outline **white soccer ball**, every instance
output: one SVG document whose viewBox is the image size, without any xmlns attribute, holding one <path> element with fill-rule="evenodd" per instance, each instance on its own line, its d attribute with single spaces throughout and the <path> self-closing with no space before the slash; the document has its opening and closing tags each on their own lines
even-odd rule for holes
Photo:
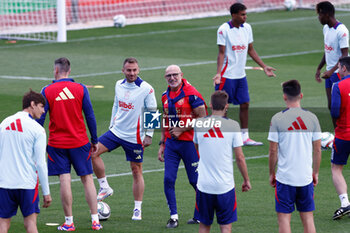
<svg viewBox="0 0 350 233">
<path fill-rule="evenodd" d="M 120 28 L 125 26 L 126 22 L 126 18 L 125 16 L 121 14 L 122 15 L 117 15 L 113 17 L 114 26 L 117 28 Z"/>
<path fill-rule="evenodd" d="M 110 217 L 111 213 L 111 210 L 108 204 L 102 201 L 101 201 L 97 203 L 97 209 L 99 220 L 106 220 Z"/>
<path fill-rule="evenodd" d="M 285 0 L 284 3 L 283 3 L 287 11 L 292 11 L 296 9 L 296 4 L 297 6 L 296 0 Z"/>
<path fill-rule="evenodd" d="M 321 148 L 325 150 L 328 149 L 332 149 L 333 145 L 334 135 L 332 133 L 328 132 L 323 132 L 321 135 Z"/>
</svg>

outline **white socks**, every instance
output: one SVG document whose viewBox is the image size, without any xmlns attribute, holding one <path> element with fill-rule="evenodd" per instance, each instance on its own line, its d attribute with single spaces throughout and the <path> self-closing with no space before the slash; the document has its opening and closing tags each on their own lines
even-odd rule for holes
<svg viewBox="0 0 350 233">
<path fill-rule="evenodd" d="M 73 216 L 65 216 L 65 224 L 67 225 L 71 225 L 73 222 Z"/>
<path fill-rule="evenodd" d="M 102 177 L 104 178 L 99 178 L 98 181 L 101 189 L 102 188 L 109 188 L 110 186 L 109 185 L 106 177 Z"/>
<path fill-rule="evenodd" d="M 350 205 L 348 197 L 348 194 L 343 194 L 339 195 L 339 198 L 341 203 L 341 207 L 348 207 L 346 206 Z"/>
<path fill-rule="evenodd" d="M 141 209 L 142 201 L 136 201 L 135 199 L 134 204 L 134 209 L 142 210 Z"/>
<path fill-rule="evenodd" d="M 98 214 L 91 214 L 91 218 L 92 224 L 95 220 L 98 224 L 99 222 Z"/>
<path fill-rule="evenodd" d="M 241 129 L 242 137 L 243 142 L 247 140 L 249 137 L 248 128 L 243 128 Z"/>
<path fill-rule="evenodd" d="M 174 214 L 169 217 L 172 219 L 177 219 L 178 221 L 178 214 Z"/>
</svg>

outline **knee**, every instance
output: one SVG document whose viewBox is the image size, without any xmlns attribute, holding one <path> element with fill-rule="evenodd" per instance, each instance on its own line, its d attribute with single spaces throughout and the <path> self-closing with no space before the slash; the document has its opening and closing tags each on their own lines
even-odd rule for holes
<svg viewBox="0 0 350 233">
<path fill-rule="evenodd" d="M 135 163 L 131 165 L 131 167 L 132 173 L 134 177 L 142 176 L 142 163 Z"/>
<path fill-rule="evenodd" d="M 164 176 L 164 185 L 169 186 L 174 186 L 175 184 L 176 178 L 168 176 Z"/>
</svg>

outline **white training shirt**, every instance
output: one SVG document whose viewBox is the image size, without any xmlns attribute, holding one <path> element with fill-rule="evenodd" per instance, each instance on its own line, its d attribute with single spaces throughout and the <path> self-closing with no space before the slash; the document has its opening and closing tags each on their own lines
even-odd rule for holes
<svg viewBox="0 0 350 233">
<path fill-rule="evenodd" d="M 246 77 L 245 68 L 247 57 L 248 47 L 253 41 L 253 35 L 251 26 L 247 23 L 242 24 L 239 28 L 233 27 L 231 21 L 225 23 L 220 26 L 217 32 L 217 44 L 221 45 L 226 47 L 225 52 L 225 56 L 223 66 L 221 70 L 221 76 L 225 78 L 232 79 L 240 79 Z"/>
<path fill-rule="evenodd" d="M 8 189 L 35 189 L 37 183 L 38 175 L 41 184 L 43 195 L 47 195 L 50 194 L 48 179 L 48 172 L 45 158 L 46 148 L 46 134 L 44 128 L 34 120 L 31 117 L 27 112 L 21 111 L 4 119 L 0 126 L 0 162 L 1 166 L 0 173 L 0 187 Z"/>
<path fill-rule="evenodd" d="M 239 125 L 236 121 L 218 116 L 208 116 L 210 117 L 201 118 L 196 121 L 205 122 L 221 122 L 221 127 L 198 127 L 194 127 L 194 143 L 198 144 L 198 149 L 200 158 L 198 168 L 198 175 L 197 188 L 202 192 L 212 194 L 222 194 L 232 190 L 235 186 L 233 169 L 234 171 L 233 162 L 233 148 L 242 146 L 243 144 Z"/>
<path fill-rule="evenodd" d="M 117 81 L 115 87 L 115 97 L 113 106 L 110 126 L 110 130 L 118 137 L 128 142 L 138 144 L 142 144 L 145 134 L 143 127 L 143 111 L 146 109 L 151 110 L 155 110 L 157 106 L 154 90 L 151 85 L 144 81 L 138 77 L 136 81 L 132 83 L 128 83 L 126 79 Z M 148 129 L 146 133 L 149 136 L 153 137 L 153 130 Z"/>
<path fill-rule="evenodd" d="M 276 179 L 281 183 L 293 186 L 304 186 L 310 184 L 313 180 L 312 176 L 313 148 L 312 142 L 321 139 L 321 129 L 317 117 L 312 113 L 301 108 L 290 108 L 276 114 L 272 117 L 268 139 L 270 141 L 278 143 L 278 159 Z"/>
<path fill-rule="evenodd" d="M 336 26 L 330 28 L 327 24 L 323 26 L 324 42 L 324 47 L 326 63 L 326 70 L 330 70 L 331 69 L 337 64 L 339 59 L 342 55 L 341 50 L 343 48 L 348 48 L 349 46 L 349 32 L 345 25 L 339 22 L 335 25 Z"/>
</svg>

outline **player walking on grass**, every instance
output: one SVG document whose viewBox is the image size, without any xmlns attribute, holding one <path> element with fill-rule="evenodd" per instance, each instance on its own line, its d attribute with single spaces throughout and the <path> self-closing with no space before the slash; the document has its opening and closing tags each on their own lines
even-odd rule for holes
<svg viewBox="0 0 350 233">
<path fill-rule="evenodd" d="M 333 84 L 332 93 L 331 114 L 336 123 L 335 134 L 335 138 L 333 145 L 331 160 L 331 165 L 333 182 L 341 203 L 341 207 L 334 212 L 333 220 L 338 219 L 347 214 L 350 213 L 350 205 L 347 190 L 347 184 L 342 172 L 344 165 L 346 165 L 350 151 L 350 77 L 350 57 L 344 57 L 339 59 L 338 69 L 342 80 Z"/>
<path fill-rule="evenodd" d="M 38 122 L 42 125 L 44 124 L 46 112 L 50 112 L 49 135 L 47 150 L 48 156 L 48 171 L 50 176 L 59 176 L 60 184 L 60 195 L 65 216 L 65 223 L 58 227 L 58 230 L 67 231 L 75 231 L 73 219 L 72 206 L 73 198 L 71 188 L 71 166 L 72 164 L 77 174 L 81 179 L 84 186 L 86 200 L 90 208 L 93 230 L 100 230 L 102 227 L 99 222 L 97 211 L 96 189 L 93 180 L 92 173 L 93 173 L 90 153 L 97 150 L 97 145 L 96 122 L 88 91 L 85 85 L 79 83 L 75 83 L 73 79 L 68 78 L 70 71 L 70 61 L 66 58 L 60 58 L 55 60 L 54 71 L 55 81 L 42 89 L 42 94 L 46 99 L 45 112 Z M 85 117 L 91 136 L 91 145 L 87 136 L 86 129 L 82 112 L 84 112 Z"/>
<path fill-rule="evenodd" d="M 291 232 L 290 222 L 292 213 L 295 209 L 295 205 L 300 214 L 301 219 L 304 227 L 304 232 L 312 233 L 316 232 L 313 215 L 315 209 L 314 198 L 314 188 L 318 183 L 318 177 L 321 158 L 321 131 L 318 119 L 314 114 L 301 108 L 300 102 L 303 96 L 299 82 L 295 79 L 282 83 L 283 93 L 283 98 L 288 108 L 272 116 L 268 138 L 270 142 L 269 155 L 269 163 L 270 185 L 275 188 L 275 203 L 280 233 L 284 233 Z M 277 175 L 276 172 L 276 164 L 277 166 Z"/>
<path fill-rule="evenodd" d="M 168 89 L 162 94 L 162 101 L 164 113 L 164 119 L 165 123 L 162 127 L 162 132 L 158 157 L 160 161 L 165 163 L 164 178 L 164 190 L 170 212 L 170 218 L 167 223 L 167 228 L 174 228 L 178 227 L 178 216 L 175 192 L 175 184 L 177 177 L 177 173 L 180 161 L 182 160 L 185 166 L 189 182 L 196 191 L 197 177 L 197 166 L 199 158 L 193 142 L 193 128 L 185 125 L 194 118 L 203 117 L 207 115 L 205 103 L 201 95 L 187 80 L 183 78 L 183 74 L 179 66 L 175 65 L 169 65 L 165 71 L 165 78 L 168 84 Z M 187 222 L 189 224 L 198 224 L 198 213 L 195 208 L 194 217 Z"/>
<path fill-rule="evenodd" d="M 194 128 L 194 142 L 200 156 L 198 168 L 198 176 L 196 202 L 196 208 L 198 208 L 200 224 L 199 229 L 199 233 L 206 233 L 210 232 L 210 228 L 213 221 L 214 211 L 216 211 L 217 221 L 220 226 L 221 233 L 227 233 L 231 232 L 233 222 L 237 221 L 237 216 L 235 187 L 233 167 L 233 156 L 232 149 L 234 150 L 236 162 L 243 178 L 242 191 L 245 192 L 251 189 L 245 158 L 242 149 L 243 144 L 239 124 L 235 121 L 225 118 L 226 113 L 229 106 L 228 101 L 228 94 L 224 91 L 216 91 L 211 97 L 211 103 L 212 115 L 197 120 L 202 124 L 197 123 L 198 126 Z M 198 127 L 205 124 L 207 121 L 216 123 L 220 122 L 221 127 Z"/>
<path fill-rule="evenodd" d="M 132 220 L 142 220 L 141 209 L 145 185 L 142 172 L 143 152 L 145 147 L 149 146 L 152 142 L 153 130 L 144 131 L 142 125 L 142 118 L 143 110 L 155 110 L 157 106 L 154 90 L 152 86 L 138 76 L 139 71 L 138 61 L 134 58 L 127 58 L 124 62 L 122 70 L 125 76 L 125 79 L 117 81 L 115 87 L 115 95 L 111 118 L 110 129 L 99 138 L 98 151 L 92 155 L 93 166 L 100 185 L 100 190 L 97 198 L 100 201 L 113 194 L 113 190 L 109 185 L 105 173 L 105 168 L 104 163 L 100 155 L 108 151 L 111 151 L 121 146 L 124 149 L 127 161 L 129 161 L 133 176 L 133 184 L 134 206 Z"/>
<path fill-rule="evenodd" d="M 260 66 L 264 69 L 265 74 L 270 77 L 275 76 L 273 72 L 275 69 L 264 64 L 255 50 L 253 46 L 253 35 L 251 26 L 246 21 L 247 17 L 246 6 L 240 3 L 234 3 L 230 8 L 232 19 L 226 23 L 222 24 L 217 31 L 217 42 L 219 50 L 217 60 L 217 72 L 213 79 L 214 80 L 215 90 L 225 90 L 229 96 L 228 102 L 236 105 L 240 105 L 240 113 L 239 111 L 242 136 L 244 145 L 253 146 L 263 145 L 263 142 L 257 142 L 249 138 L 248 127 L 249 106 L 250 96 L 249 98 L 248 83 L 246 78 L 245 67 L 247 58 L 247 54 Z"/>
<path fill-rule="evenodd" d="M 50 206 L 52 200 L 50 194 L 47 171 L 47 165 L 45 159 L 46 138 L 45 129 L 37 123 L 34 119 L 39 119 L 44 112 L 45 98 L 40 94 L 31 90 L 24 95 L 22 103 L 23 110 L 15 114 L 4 119 L 0 125 L 0 162 L 1 166 L 0 173 L 0 232 L 5 233 L 9 230 L 12 216 L 16 215 L 18 206 L 20 206 L 24 220 L 24 225 L 26 232 L 34 233 L 38 232 L 37 227 L 37 215 L 40 213 L 38 192 L 39 180 L 41 185 L 44 200 L 43 207 L 46 208 Z"/>
<path fill-rule="evenodd" d="M 315 78 L 317 82 L 322 82 L 321 77 L 325 79 L 325 86 L 328 104 L 328 108 L 331 109 L 331 91 L 333 83 L 340 81 L 340 76 L 338 72 L 338 66 L 337 64 L 340 57 L 348 56 L 349 38 L 349 33 L 347 27 L 335 18 L 335 11 L 334 7 L 331 3 L 327 1 L 323 1 L 316 5 L 316 10 L 318 14 L 318 18 L 321 24 L 325 26 L 323 27 L 324 43 L 324 53 L 320 63 L 317 68 Z M 321 70 L 324 65 L 326 65 L 326 70 L 321 76 Z"/>
</svg>

